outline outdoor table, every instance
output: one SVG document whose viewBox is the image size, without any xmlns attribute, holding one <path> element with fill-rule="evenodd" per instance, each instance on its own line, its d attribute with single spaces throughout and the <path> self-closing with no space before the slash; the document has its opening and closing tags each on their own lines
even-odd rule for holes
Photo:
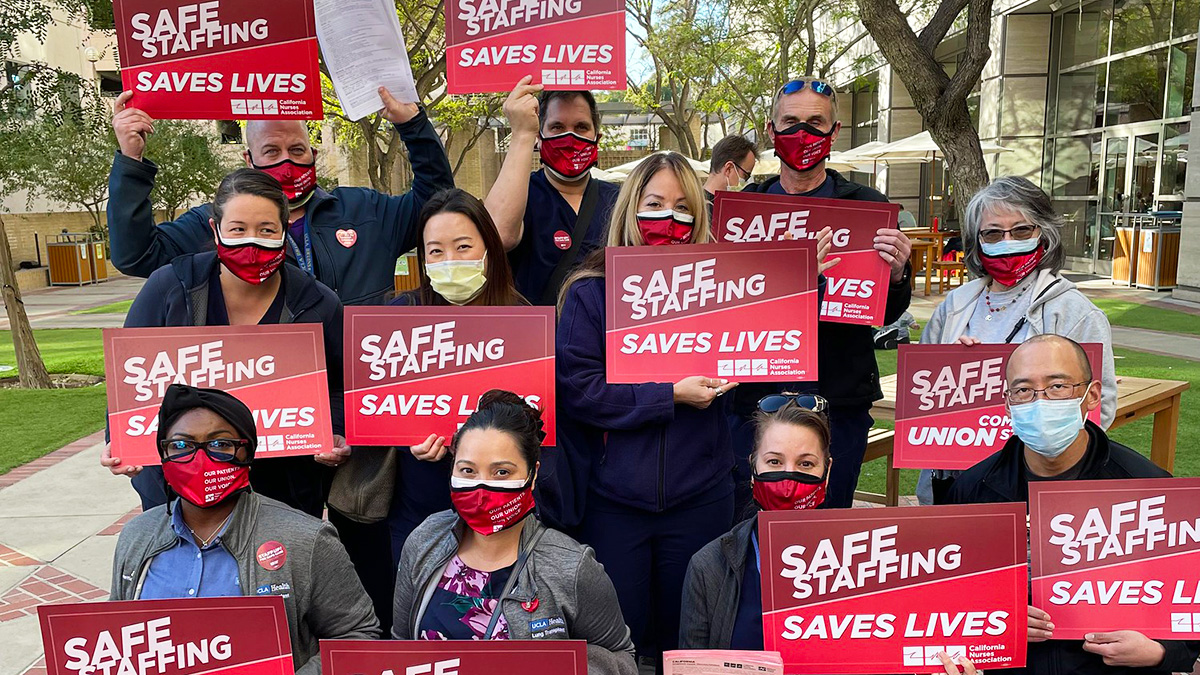
<svg viewBox="0 0 1200 675">
<path fill-rule="evenodd" d="M 931 284 L 933 269 L 933 263 L 936 258 L 936 253 L 938 246 L 936 242 L 928 239 L 920 238 L 911 238 L 912 251 L 910 260 L 913 264 L 913 272 L 911 278 L 914 290 L 916 282 L 917 272 L 916 260 L 921 259 L 925 278 L 924 295 L 929 296 L 931 292 Z"/>
<path fill-rule="evenodd" d="M 1173 472 L 1182 393 L 1190 387 L 1190 382 L 1118 376 L 1118 391 L 1117 412 L 1110 429 L 1114 429 L 1149 415 L 1154 415 L 1150 458 L 1158 466 L 1169 472 Z M 875 420 L 895 420 L 896 383 L 897 375 L 890 375 L 880 379 L 884 398 L 874 403 L 870 413 Z"/>
</svg>

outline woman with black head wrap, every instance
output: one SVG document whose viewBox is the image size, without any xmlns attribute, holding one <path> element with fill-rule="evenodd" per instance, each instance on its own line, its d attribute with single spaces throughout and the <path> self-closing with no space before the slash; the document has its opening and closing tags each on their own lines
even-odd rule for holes
<svg viewBox="0 0 1200 675">
<path fill-rule="evenodd" d="M 159 413 L 158 446 L 169 496 L 167 504 L 146 511 L 123 527 L 114 556 L 112 600 L 187 598 L 274 594 L 283 596 L 291 633 L 293 661 L 298 673 L 320 673 L 318 639 L 377 639 L 380 629 L 373 608 L 332 525 L 253 492 L 248 474 L 256 449 L 255 423 L 251 411 L 233 395 L 217 390 L 174 385 L 168 388 Z"/>
</svg>

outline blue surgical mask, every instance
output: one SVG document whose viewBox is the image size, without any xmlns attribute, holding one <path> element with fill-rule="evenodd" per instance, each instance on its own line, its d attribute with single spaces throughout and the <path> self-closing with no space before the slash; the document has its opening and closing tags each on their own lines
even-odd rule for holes
<svg viewBox="0 0 1200 675">
<path fill-rule="evenodd" d="M 991 257 L 995 257 L 1032 252 L 1039 246 L 1040 238 L 1035 236 L 1025 240 L 1005 239 L 995 243 L 981 242 L 981 248 L 983 255 Z"/>
<path fill-rule="evenodd" d="M 1040 455 L 1052 459 L 1062 454 L 1078 436 L 1079 432 L 1084 428 L 1084 419 L 1081 407 L 1083 398 L 1061 400 L 1037 399 L 1025 404 L 1010 406 L 1011 425 L 1014 433 L 1029 448 Z"/>
</svg>

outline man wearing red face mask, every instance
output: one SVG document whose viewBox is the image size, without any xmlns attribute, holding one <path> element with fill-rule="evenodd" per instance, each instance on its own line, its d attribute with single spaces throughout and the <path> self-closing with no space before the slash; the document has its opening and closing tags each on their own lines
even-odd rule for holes
<svg viewBox="0 0 1200 675">
<path fill-rule="evenodd" d="M 541 85 L 531 85 L 529 75 L 520 81 L 503 106 L 512 130 L 504 165 L 485 202 L 510 253 L 515 283 L 521 294 L 535 305 L 554 305 L 565 276 L 592 250 L 602 245 L 604 230 L 619 190 L 616 185 L 590 177 L 590 170 L 598 161 L 601 119 L 593 95 L 587 91 L 542 91 Z M 542 170 L 530 173 L 535 144 L 539 152 Z"/>
<path fill-rule="evenodd" d="M 317 186 L 316 154 L 303 121 L 251 121 L 245 127 L 245 165 L 265 171 L 281 182 L 290 205 L 285 251 L 287 258 L 337 293 L 345 304 L 383 304 L 394 291 L 395 259 L 417 246 L 417 217 L 426 200 L 439 190 L 454 187 L 452 171 L 440 140 L 424 111 L 415 104 L 400 103 L 381 87 L 382 116 L 393 123 L 407 149 L 414 177 L 410 193 L 392 197 L 367 188 L 342 187 L 326 192 Z M 146 277 L 181 254 L 212 250 L 214 243 L 209 226 L 210 205 L 193 208 L 174 221 L 155 224 L 150 198 L 157 166 L 143 156 L 155 122 L 143 111 L 129 105 L 133 92 L 125 92 L 115 101 L 113 126 L 119 146 L 110 175 L 110 197 L 107 208 L 113 263 L 125 274 Z"/>
<path fill-rule="evenodd" d="M 815 508 L 824 501 L 831 466 L 829 425 L 821 412 L 827 403 L 818 396 L 778 394 L 765 397 L 760 403 L 754 417 L 755 450 L 748 458 L 753 471 L 751 480 L 754 502 L 748 509 L 744 519 L 729 532 L 705 546 L 692 557 L 684 582 L 679 642 L 680 649 L 729 649 L 762 651 L 763 643 L 760 562 L 757 532 L 758 511 L 797 510 Z"/>
<path fill-rule="evenodd" d="M 827 400 L 833 462 L 825 507 L 850 508 L 864 455 L 868 431 L 873 423 L 870 413 L 871 404 L 882 397 L 871 327 L 820 321 L 818 328 L 819 383 L 785 383 L 788 390 L 818 393 Z M 781 164 L 781 174 L 766 181 L 748 185 L 743 191 L 825 198 L 886 202 L 888 198 L 874 189 L 850 181 L 824 165 L 839 132 L 837 94 L 832 85 L 815 78 L 803 77 L 790 81 L 777 91 L 768 130 Z M 893 323 L 907 310 L 911 298 L 909 256 L 912 247 L 907 237 L 897 229 L 879 229 L 873 246 L 892 269 L 883 324 Z M 752 439 L 751 419 L 758 399 L 781 390 L 778 385 L 743 385 L 735 394 L 732 430 L 737 457 L 748 456 Z M 748 474 L 748 467 L 741 461 L 736 468 L 740 478 Z"/>
</svg>

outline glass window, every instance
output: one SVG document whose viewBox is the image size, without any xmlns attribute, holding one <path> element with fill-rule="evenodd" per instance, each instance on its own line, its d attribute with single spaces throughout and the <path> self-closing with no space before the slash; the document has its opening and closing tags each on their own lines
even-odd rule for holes
<svg viewBox="0 0 1200 675">
<path fill-rule="evenodd" d="M 1069 12 L 1056 18 L 1057 28 L 1056 33 L 1061 37 L 1058 69 L 1064 69 L 1082 63 L 1089 62 L 1107 55 L 1108 36 L 1111 2 L 1091 2 L 1079 10 Z"/>
<path fill-rule="evenodd" d="M 1056 123 L 1057 132 L 1062 133 L 1099 127 L 1103 125 L 1103 109 L 1104 83 L 1106 66 L 1102 64 L 1096 66 L 1061 74 L 1059 78 Z"/>
<path fill-rule="evenodd" d="M 1063 250 L 1067 256 L 1082 258 L 1091 258 L 1093 249 L 1094 229 L 1096 222 L 1096 211 L 1095 202 L 1091 200 L 1081 201 L 1069 201 L 1057 200 L 1052 203 L 1054 210 L 1063 216 L 1063 225 L 1061 230 Z"/>
<path fill-rule="evenodd" d="M 1170 54 L 1170 61 L 1167 84 L 1167 98 L 1166 109 L 1164 117 L 1168 118 L 1184 116 L 1188 113 L 1193 91 L 1196 51 L 1196 43 L 1188 40 L 1185 44 L 1169 48 Z"/>
<path fill-rule="evenodd" d="M 1166 79 L 1168 50 L 1165 48 L 1113 61 L 1110 65 L 1108 84 L 1108 97 L 1105 119 L 1106 126 L 1161 119 L 1163 111 L 1164 85 Z"/>
<path fill-rule="evenodd" d="M 1100 157 L 1099 136 L 1093 135 L 1055 139 L 1052 184 L 1052 195 L 1057 196 L 1093 196 L 1097 195 Z"/>
<path fill-rule="evenodd" d="M 1178 37 L 1196 34 L 1200 25 L 1200 4 L 1194 0 L 1176 0 L 1173 21 L 1173 36 Z"/>
<path fill-rule="evenodd" d="M 1112 54 L 1117 54 L 1165 40 L 1170 33 L 1172 6 L 1171 0 L 1116 0 L 1113 25 L 1112 46 Z M 1193 2 L 1196 0 L 1182 0 L 1182 2 Z"/>
<path fill-rule="evenodd" d="M 1189 122 L 1165 126 L 1162 159 L 1162 169 L 1159 193 L 1165 197 L 1173 197 L 1177 200 L 1183 200 L 1186 175 L 1189 143 Z"/>
</svg>

